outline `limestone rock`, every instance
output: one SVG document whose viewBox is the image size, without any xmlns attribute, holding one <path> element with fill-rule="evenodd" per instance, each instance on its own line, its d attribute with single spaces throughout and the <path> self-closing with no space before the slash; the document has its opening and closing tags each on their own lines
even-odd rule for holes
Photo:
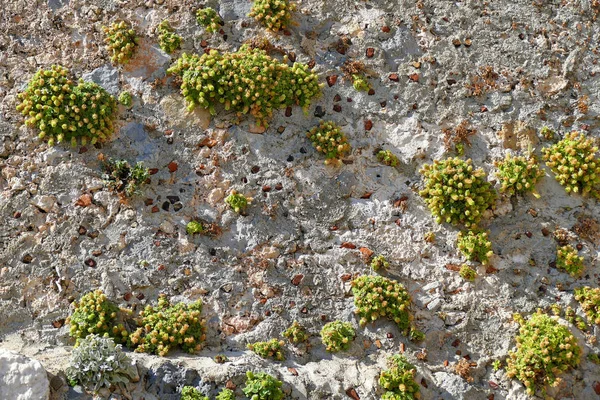
<svg viewBox="0 0 600 400">
<path fill-rule="evenodd" d="M 45 400 L 50 398 L 49 381 L 45 370 L 39 361 L 2 349 L 0 349 L 0 399 L 23 400 Z"/>
</svg>

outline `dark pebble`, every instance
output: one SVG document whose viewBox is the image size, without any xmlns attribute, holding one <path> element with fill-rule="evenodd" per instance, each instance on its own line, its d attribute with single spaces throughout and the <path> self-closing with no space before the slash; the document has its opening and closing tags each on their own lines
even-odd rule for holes
<svg viewBox="0 0 600 400">
<path fill-rule="evenodd" d="M 183 207 L 182 203 L 178 203 L 174 204 L 174 211 L 176 211 L 176 212 L 182 209 Z"/>
<path fill-rule="evenodd" d="M 324 116 L 325 115 L 325 111 L 323 110 L 322 106 L 317 106 L 314 113 L 314 116 L 320 118 Z"/>
<path fill-rule="evenodd" d="M 167 201 L 165 201 L 162 205 L 162 209 L 165 211 L 169 211 L 170 205 L 171 204 Z"/>
<path fill-rule="evenodd" d="M 169 203 L 173 204 L 180 201 L 180 200 L 179 196 L 169 195 L 171 196 L 166 196 L 166 198 L 171 202 Z"/>
</svg>

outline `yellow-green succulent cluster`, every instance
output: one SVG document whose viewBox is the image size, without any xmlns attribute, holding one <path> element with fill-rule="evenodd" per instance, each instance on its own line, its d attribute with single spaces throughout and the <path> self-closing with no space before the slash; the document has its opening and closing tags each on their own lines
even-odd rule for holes
<svg viewBox="0 0 600 400">
<path fill-rule="evenodd" d="M 557 257 L 556 264 L 557 268 L 564 270 L 572 276 L 576 277 L 581 275 L 584 269 L 584 258 L 578 255 L 578 253 L 576 249 L 570 245 L 566 245 L 558 248 L 557 251 Z"/>
<path fill-rule="evenodd" d="M 536 158 L 532 154 L 528 157 L 520 156 L 513 156 L 508 152 L 505 159 L 501 161 L 497 161 L 495 164 L 498 169 L 497 175 L 500 180 L 501 185 L 500 192 L 512 195 L 522 194 L 526 192 L 532 192 L 535 196 L 539 198 L 539 194 L 535 191 L 535 184 L 540 180 L 544 173 L 540 168 Z"/>
<path fill-rule="evenodd" d="M 127 91 L 122 91 L 124 92 L 121 92 L 118 98 L 119 103 L 127 107 L 131 107 L 132 103 L 132 97 L 131 93 Z"/>
<path fill-rule="evenodd" d="M 472 268 L 465 264 L 463 265 L 462 265 L 459 271 L 459 275 L 465 280 L 471 282 L 473 282 L 477 277 L 477 272 Z"/>
<path fill-rule="evenodd" d="M 191 386 L 184 386 L 181 393 L 181 400 L 209 400 L 209 398 L 203 395 L 202 394 L 199 390 Z"/>
<path fill-rule="evenodd" d="M 307 132 L 307 136 L 311 141 L 318 152 L 324 153 L 326 157 L 325 164 L 340 164 L 340 159 L 345 153 L 349 152 L 351 148 L 344 133 L 336 123 L 329 121 L 321 121 L 318 127 L 314 127 L 309 131 Z"/>
<path fill-rule="evenodd" d="M 192 109 L 197 105 L 209 109 L 211 113 L 215 113 L 214 104 L 223 104 L 226 110 L 232 109 L 240 115 L 249 113 L 255 117 L 258 124 L 267 126 L 267 120 L 272 116 L 273 110 L 298 104 L 307 112 L 311 99 L 320 95 L 321 86 L 318 82 L 318 77 L 303 63 L 294 63 L 291 67 L 287 62 L 287 57 L 281 62 L 271 57 L 263 50 L 243 45 L 237 52 L 227 52 L 222 54 L 215 50 L 200 56 L 183 54 L 168 71 L 182 78 L 181 92 L 188 104 L 188 108 Z"/>
<path fill-rule="evenodd" d="M 134 30 L 124 21 L 118 21 L 120 22 L 115 22 L 108 26 L 102 26 L 105 36 L 104 40 L 108 51 L 111 57 L 111 62 L 114 64 L 126 64 L 132 57 L 138 41 Z"/>
<path fill-rule="evenodd" d="M 388 369 L 382 371 L 379 377 L 379 384 L 385 391 L 381 398 L 383 400 L 414 400 L 419 398 L 420 385 L 415 381 L 416 367 L 409 362 L 403 355 L 397 354 L 392 356 L 388 357 Z"/>
<path fill-rule="evenodd" d="M 308 335 L 304 327 L 295 320 L 292 325 L 282 333 L 282 337 L 283 336 L 288 339 L 292 343 L 297 344 L 308 341 Z"/>
<path fill-rule="evenodd" d="M 544 386 L 554 384 L 560 374 L 578 365 L 580 361 L 581 351 L 576 339 L 568 328 L 558 323 L 556 319 L 539 311 L 527 321 L 521 321 L 520 334 L 516 337 L 517 345 L 516 351 L 510 352 L 507 361 L 507 375 L 511 378 L 516 378 L 524 384 L 529 395 L 534 395 L 537 389 L 544 391 Z"/>
<path fill-rule="evenodd" d="M 26 124 L 31 127 L 36 127 L 40 130 L 39 139 L 48 138 L 48 144 L 52 146 L 56 143 L 69 142 L 75 147 L 79 138 L 83 146 L 89 141 L 93 144 L 108 139 L 113 131 L 113 122 L 116 110 L 116 103 L 113 97 L 96 83 L 80 81 L 76 83 L 72 80 L 67 69 L 61 66 L 54 65 L 48 70 L 40 70 L 33 76 L 24 92 L 18 94 L 19 103 L 16 108 L 20 113 L 26 117 Z"/>
<path fill-rule="evenodd" d="M 242 390 L 247 397 L 251 400 L 282 400 L 284 397 L 284 392 L 281 390 L 282 382 L 270 375 L 262 372 L 254 373 L 248 370 L 246 373 L 247 378 L 245 386 Z"/>
<path fill-rule="evenodd" d="M 356 335 L 355 331 L 351 323 L 339 321 L 334 321 L 324 325 L 320 333 L 322 341 L 325 346 L 327 351 L 332 352 L 344 351 L 349 348 Z"/>
<path fill-rule="evenodd" d="M 257 21 L 261 23 L 268 29 L 276 32 L 287 28 L 292 21 L 292 12 L 296 10 L 296 4 L 291 2 L 288 0 L 254 0 L 250 15 L 249 16 L 254 17 Z"/>
<path fill-rule="evenodd" d="M 285 356 L 283 350 L 284 342 L 273 338 L 271 340 L 264 342 L 259 342 L 251 343 L 247 344 L 247 348 L 255 353 L 259 356 L 263 358 L 273 358 L 276 360 L 281 361 L 285 360 Z"/>
<path fill-rule="evenodd" d="M 356 308 L 355 313 L 360 316 L 360 325 L 363 326 L 376 320 L 381 317 L 388 318 L 396 323 L 400 329 L 408 333 L 410 326 L 411 317 L 409 312 L 410 302 L 410 297 L 405 287 L 396 281 L 380 276 L 370 276 L 364 275 L 353 280 L 351 284 L 354 297 L 354 303 Z"/>
<path fill-rule="evenodd" d="M 218 14 L 217 11 L 210 7 L 206 7 L 196 11 L 196 20 L 198 24 L 205 27 L 206 32 L 212 33 L 217 31 L 221 28 L 222 20 Z"/>
<path fill-rule="evenodd" d="M 580 304 L 583 310 L 586 314 L 589 320 L 596 324 L 600 325 L 600 288 L 582 287 L 575 290 L 575 298 Z"/>
<path fill-rule="evenodd" d="M 190 221 L 186 226 L 186 231 L 188 235 L 192 235 L 202 233 L 204 232 L 204 228 L 201 222 L 197 221 Z"/>
<path fill-rule="evenodd" d="M 182 41 L 182 37 L 176 34 L 173 28 L 172 28 L 167 20 L 163 20 L 158 26 L 159 40 L 159 44 L 162 50 L 168 54 L 172 53 L 180 47 Z"/>
<path fill-rule="evenodd" d="M 66 321 L 70 326 L 70 336 L 76 339 L 76 347 L 81 340 L 92 334 L 103 336 L 110 336 L 118 343 L 123 343 L 127 341 L 128 332 L 122 324 L 118 324 L 117 320 L 119 309 L 115 304 L 111 302 L 101 290 L 96 290 L 86 294 L 78 301 L 73 302 L 74 311 Z"/>
<path fill-rule="evenodd" d="M 390 150 L 380 150 L 377 154 L 376 156 L 379 161 L 384 164 L 393 167 L 395 167 L 399 165 L 399 160 L 397 156 L 393 154 Z"/>
<path fill-rule="evenodd" d="M 468 230 L 466 231 L 462 231 L 458 234 L 457 245 L 462 254 L 470 261 L 478 261 L 485 265 L 488 263 L 489 259 L 493 254 L 491 243 L 488 238 L 488 232 L 480 230 Z"/>
<path fill-rule="evenodd" d="M 157 306 L 148 305 L 140 314 L 139 328 L 130 335 L 130 342 L 137 352 L 155 353 L 161 356 L 166 356 L 170 349 L 179 346 L 186 352 L 193 353 L 201 349 L 201 344 L 205 339 L 205 331 L 204 322 L 201 317 L 202 304 L 200 300 L 190 304 L 179 303 L 171 306 L 165 295 L 160 295 Z"/>
<path fill-rule="evenodd" d="M 234 400 L 236 399 L 235 392 L 230 389 L 226 388 L 223 389 L 223 390 L 219 392 L 220 393 L 216 396 L 215 400 Z"/>
<path fill-rule="evenodd" d="M 379 255 L 372 258 L 370 266 L 376 271 L 380 269 L 386 269 L 388 268 L 390 264 L 389 263 L 383 255 Z"/>
<path fill-rule="evenodd" d="M 251 200 L 242 194 L 238 193 L 233 189 L 232 192 L 225 198 L 225 202 L 237 213 L 243 212 L 247 207 Z"/>
<path fill-rule="evenodd" d="M 542 149 L 544 159 L 555 175 L 556 180 L 565 187 L 566 193 L 580 193 L 583 195 L 591 194 L 598 197 L 598 184 L 600 184 L 600 160 L 596 155 L 598 149 L 593 138 L 586 137 L 583 133 L 575 132 L 570 132 L 562 140 L 550 147 Z"/>
<path fill-rule="evenodd" d="M 371 87 L 365 76 L 360 74 L 354 74 L 353 76 L 352 74 L 352 79 L 353 87 L 358 91 L 367 91 L 371 89 Z"/>
<path fill-rule="evenodd" d="M 471 159 L 465 160 L 458 158 L 449 158 L 444 160 L 435 160 L 432 165 L 426 164 L 420 171 L 424 178 L 425 188 L 419 192 L 425 201 L 438 223 L 446 222 L 454 225 L 463 224 L 468 228 L 474 228 L 482 217 L 484 211 L 493 205 L 496 198 L 496 193 L 486 179 L 486 175 L 482 168 L 474 169 Z"/>
</svg>

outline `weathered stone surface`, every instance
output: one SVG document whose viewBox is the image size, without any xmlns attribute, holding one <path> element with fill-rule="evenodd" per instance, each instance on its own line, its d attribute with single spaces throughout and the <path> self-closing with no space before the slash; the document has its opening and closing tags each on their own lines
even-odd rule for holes
<svg viewBox="0 0 600 400">
<path fill-rule="evenodd" d="M 45 370 L 39 361 L 0 348 L 0 399 L 23 400 L 45 400 L 49 399 L 50 390 L 49 381 Z"/>
</svg>

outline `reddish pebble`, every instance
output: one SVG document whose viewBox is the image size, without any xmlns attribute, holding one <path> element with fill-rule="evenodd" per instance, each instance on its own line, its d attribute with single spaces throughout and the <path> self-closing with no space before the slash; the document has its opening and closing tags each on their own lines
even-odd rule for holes
<svg viewBox="0 0 600 400">
<path fill-rule="evenodd" d="M 365 120 L 364 122 L 364 126 L 365 130 L 369 131 L 371 130 L 373 126 L 373 122 L 370 120 Z"/>
<path fill-rule="evenodd" d="M 389 79 L 394 82 L 398 82 L 399 80 L 399 75 L 397 73 L 393 73 L 389 75 Z"/>
<path fill-rule="evenodd" d="M 374 48 L 367 48 L 366 51 L 366 57 L 368 58 L 372 58 L 374 55 Z"/>
<path fill-rule="evenodd" d="M 336 75 L 330 75 L 332 76 L 327 76 L 326 79 L 327 82 L 329 87 L 333 86 L 337 81 L 338 76 Z"/>
<path fill-rule="evenodd" d="M 175 162 L 173 161 L 168 164 L 168 168 L 170 172 L 174 172 L 177 171 L 178 167 L 178 164 Z"/>
<path fill-rule="evenodd" d="M 336 112 L 340 112 L 342 111 L 342 107 L 338 104 L 336 104 L 333 106 L 333 110 Z"/>
<path fill-rule="evenodd" d="M 390 32 L 390 28 L 388 26 L 384 26 L 381 28 L 384 33 L 388 33 Z"/>
<path fill-rule="evenodd" d="M 151 210 L 152 213 L 155 213 L 159 212 L 159 207 L 157 206 L 153 206 Z"/>
<path fill-rule="evenodd" d="M 299 274 L 297 275 L 295 275 L 291 281 L 291 282 L 294 286 L 298 286 L 302 280 L 304 276 L 305 275 Z"/>
</svg>

